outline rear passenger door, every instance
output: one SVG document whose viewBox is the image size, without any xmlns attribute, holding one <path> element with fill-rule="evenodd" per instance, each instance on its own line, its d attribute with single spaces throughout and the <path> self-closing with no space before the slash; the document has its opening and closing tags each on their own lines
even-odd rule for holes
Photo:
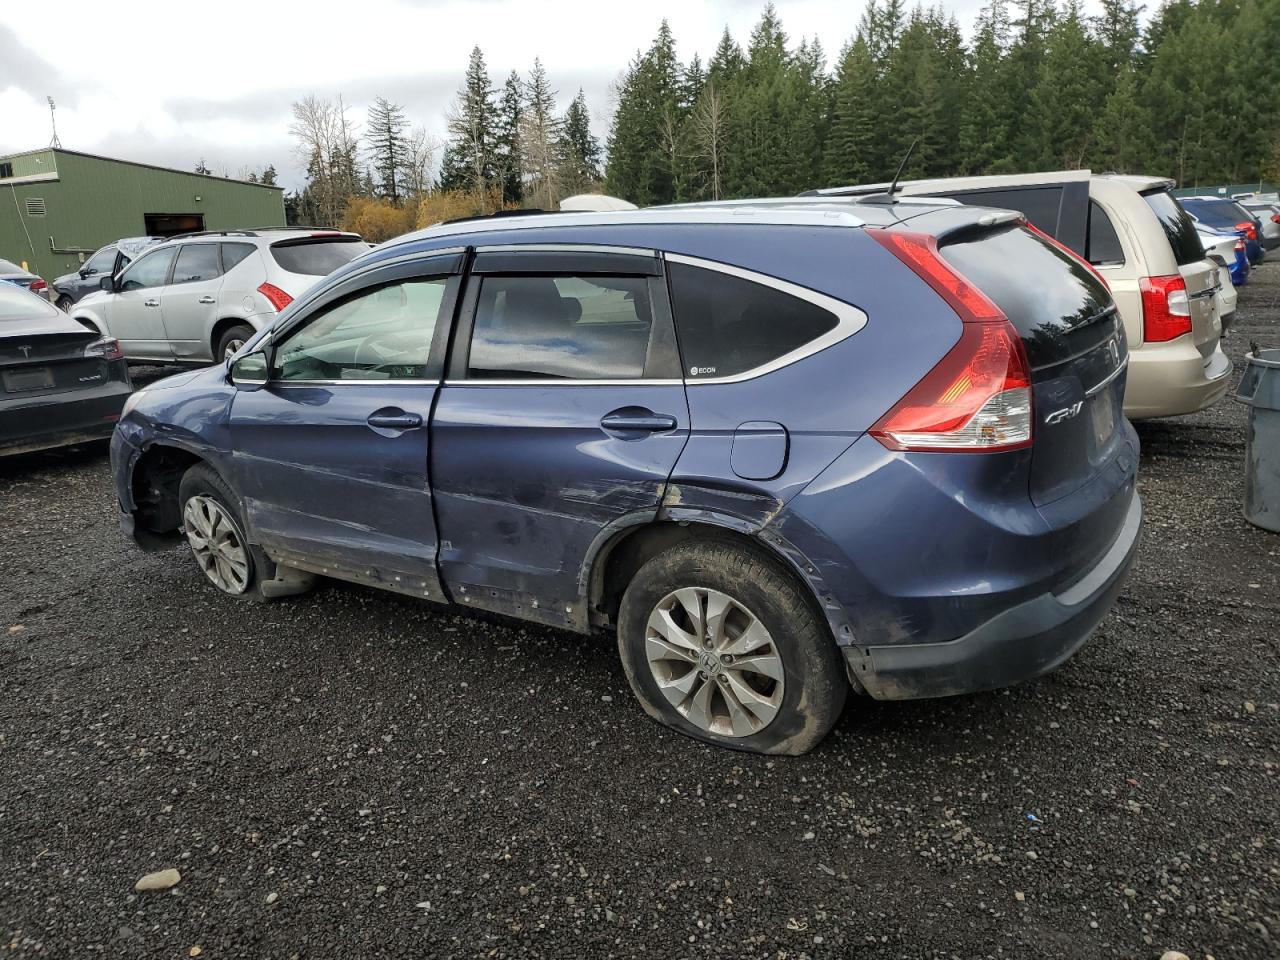
<svg viewBox="0 0 1280 960">
<path fill-rule="evenodd" d="M 164 313 L 164 326 L 171 342 L 176 359 L 212 360 L 210 333 L 216 318 L 218 295 L 223 273 L 217 241 L 188 242 L 179 247 L 170 285 L 163 291 Z"/>
<path fill-rule="evenodd" d="M 659 258 L 651 251 L 483 248 L 476 252 L 451 352 L 449 375 L 441 390 L 432 421 L 432 484 L 440 539 L 439 570 L 455 602 L 558 624 L 585 624 L 580 575 L 593 547 L 614 531 L 655 518 L 669 476 L 688 438 L 689 416 Z"/>
</svg>

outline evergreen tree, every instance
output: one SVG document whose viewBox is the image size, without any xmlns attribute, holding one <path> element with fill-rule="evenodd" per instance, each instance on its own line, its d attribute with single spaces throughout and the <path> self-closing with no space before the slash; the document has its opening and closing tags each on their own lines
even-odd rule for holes
<svg viewBox="0 0 1280 960">
<path fill-rule="evenodd" d="M 555 210 L 560 196 L 559 176 L 562 166 L 561 145 L 561 121 L 556 115 L 556 92 L 552 90 L 541 61 L 535 57 L 534 66 L 525 85 L 525 101 L 522 114 L 519 139 L 521 163 L 526 179 L 525 191 L 535 199 L 540 209 Z"/>
<path fill-rule="evenodd" d="M 1028 128 L 1037 131 L 1039 142 L 1035 154 L 1025 158 L 1031 165 L 1030 169 L 1079 168 L 1090 149 L 1098 106 L 1104 98 L 1104 49 L 1085 32 L 1077 0 L 1068 0 L 1063 14 L 1050 29 L 1036 85 L 1031 90 Z"/>
<path fill-rule="evenodd" d="M 679 96 L 681 69 L 675 53 L 675 40 L 665 19 L 650 49 L 633 59 L 617 91 L 618 103 L 608 139 L 607 191 L 643 206 L 674 201 L 677 195 L 676 164 L 681 123 Z"/>
<path fill-rule="evenodd" d="M 512 71 L 505 83 L 498 106 L 495 133 L 495 166 L 504 204 L 517 206 L 522 202 L 524 194 L 523 171 L 520 149 L 520 128 L 524 110 L 525 92 L 523 82 L 516 71 Z"/>
<path fill-rule="evenodd" d="M 269 164 L 262 172 L 259 178 L 259 182 L 264 185 L 273 186 L 277 186 L 277 172 L 273 164 Z"/>
<path fill-rule="evenodd" d="M 600 144 L 590 130 L 590 119 L 584 93 L 581 89 L 566 111 L 562 127 L 562 141 L 559 152 L 562 158 L 561 181 L 567 193 L 577 193 L 588 189 L 600 180 Z"/>
<path fill-rule="evenodd" d="M 1143 164 L 1151 153 L 1149 121 L 1138 99 L 1138 82 L 1135 70 L 1131 67 L 1122 71 L 1097 115 L 1094 125 L 1094 143 L 1091 166 L 1101 171 L 1134 174 L 1143 172 Z"/>
<path fill-rule="evenodd" d="M 882 152 L 876 137 L 876 118 L 873 112 L 877 79 L 875 66 L 866 38 L 860 34 L 842 52 L 833 85 L 834 91 L 831 123 L 824 156 L 824 179 L 829 185 L 855 184 L 873 180 L 881 166 Z"/>
<path fill-rule="evenodd" d="M 970 56 L 969 95 L 961 120 L 957 171 L 968 174 L 989 173 L 1004 169 L 1011 165 L 1008 143 L 1008 124 L 1012 118 L 1012 105 L 1007 102 L 1003 60 L 1010 43 L 1010 22 L 1007 0 L 992 0 L 979 14 L 973 46 Z"/>
<path fill-rule="evenodd" d="M 493 92 L 481 50 L 477 45 L 472 51 L 463 84 L 448 115 L 448 141 L 442 163 L 441 180 L 444 189 L 463 189 L 480 197 L 480 210 L 487 211 L 488 204 L 484 198 L 497 179 L 495 160 L 495 129 L 496 111 Z"/>
<path fill-rule="evenodd" d="M 391 201 L 392 205 L 399 205 L 403 195 L 403 178 L 402 173 L 408 154 L 404 133 L 407 125 L 402 106 L 378 95 L 369 110 L 366 136 L 369 146 L 369 152 L 376 178 L 368 177 L 376 186 L 376 192 Z"/>
</svg>

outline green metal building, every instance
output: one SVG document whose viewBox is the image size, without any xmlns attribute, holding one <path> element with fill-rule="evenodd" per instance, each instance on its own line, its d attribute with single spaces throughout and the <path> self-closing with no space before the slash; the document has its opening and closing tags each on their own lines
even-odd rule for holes
<svg viewBox="0 0 1280 960">
<path fill-rule="evenodd" d="M 279 188 L 54 148 L 0 156 L 0 258 L 28 265 L 28 269 L 48 279 L 72 271 L 95 250 L 122 237 L 167 236 L 194 231 L 284 225 L 283 188 Z"/>
</svg>

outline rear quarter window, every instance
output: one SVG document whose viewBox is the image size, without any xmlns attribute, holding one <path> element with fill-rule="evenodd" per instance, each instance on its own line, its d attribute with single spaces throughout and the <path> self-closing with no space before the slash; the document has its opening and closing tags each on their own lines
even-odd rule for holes
<svg viewBox="0 0 1280 960">
<path fill-rule="evenodd" d="M 835 329 L 840 321 L 833 313 L 815 304 L 760 283 L 715 270 L 668 261 L 668 275 L 672 306 L 685 374 L 688 380 L 711 379 L 737 375 L 765 366 L 800 349 Z"/>
<path fill-rule="evenodd" d="M 285 241 L 274 244 L 270 248 L 272 256 L 279 267 L 289 273 L 316 276 L 325 276 L 368 250 L 370 246 L 362 241 L 346 239 L 337 240 L 319 239 L 308 239 L 300 241 Z"/>
<path fill-rule="evenodd" d="M 1144 200 L 1155 215 L 1173 251 L 1176 262 L 1179 266 L 1190 264 L 1203 259 L 1203 249 L 1195 228 L 1195 222 L 1170 193 L 1164 189 L 1141 194 Z"/>
<path fill-rule="evenodd" d="M 1090 200 L 1087 248 L 1087 258 L 1093 265 L 1114 264 L 1124 264 L 1125 258 L 1122 245 L 1115 227 L 1110 218 L 1097 202 Z"/>
<path fill-rule="evenodd" d="M 1022 187 L 1014 189 L 968 191 L 942 195 L 966 204 L 971 205 L 1013 210 L 1022 213 L 1031 223 L 1052 236 L 1057 236 L 1064 189 L 1060 186 L 1039 187 Z"/>
</svg>

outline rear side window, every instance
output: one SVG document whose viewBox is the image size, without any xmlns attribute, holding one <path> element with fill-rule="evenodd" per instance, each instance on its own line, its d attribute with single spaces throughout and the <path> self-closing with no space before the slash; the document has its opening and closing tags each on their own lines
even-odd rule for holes
<svg viewBox="0 0 1280 960">
<path fill-rule="evenodd" d="M 362 241 L 345 239 L 339 240 L 310 239 L 302 241 L 289 241 L 273 244 L 270 249 L 274 259 L 281 269 L 291 273 L 314 276 L 325 276 L 368 250 L 370 246 Z"/>
<path fill-rule="evenodd" d="M 834 314 L 812 303 L 757 282 L 714 270 L 668 261 L 668 274 L 673 311 L 686 378 L 693 380 L 739 375 L 780 359 L 835 329 L 839 321 Z"/>
<path fill-rule="evenodd" d="M 1087 248 L 1087 259 L 1094 265 L 1110 264 L 1123 264 L 1125 260 L 1124 253 L 1116 230 L 1110 218 L 1097 202 L 1090 200 Z"/>
<path fill-rule="evenodd" d="M 641 379 L 644 375 L 653 325 L 647 278 L 632 276 L 492 276 L 484 276 L 478 299 L 468 362 L 468 376 L 480 379 Z"/>
<path fill-rule="evenodd" d="M 1063 191 L 1061 186 L 1030 187 L 1007 190 L 984 190 L 941 195 L 969 205 L 1008 209 L 1023 213 L 1030 222 L 1052 236 L 1057 236 Z"/>
<path fill-rule="evenodd" d="M 1144 200 L 1155 215 L 1171 245 L 1178 266 L 1194 263 L 1204 258 L 1203 249 L 1195 229 L 1195 222 L 1167 190 L 1159 190 L 1142 194 Z"/>
<path fill-rule="evenodd" d="M 245 243 L 221 243 L 222 264 L 224 272 L 229 272 L 255 251 L 254 245 Z"/>
<path fill-rule="evenodd" d="M 940 251 L 945 260 L 976 285 L 1003 311 L 1021 336 L 1033 368 L 1057 363 L 1076 351 L 1066 340 L 1073 330 L 1094 320 L 1114 304 L 1109 293 L 1093 273 L 1066 252 L 1024 229 L 1015 227 L 965 242 L 946 244 Z"/>
<path fill-rule="evenodd" d="M 1252 218 L 1252 214 L 1235 202 L 1226 200 L 1195 200 L 1187 204 L 1188 209 L 1202 219 L 1217 223 L 1235 224 Z"/>
<path fill-rule="evenodd" d="M 179 250 L 172 280 L 173 284 L 202 281 L 217 278 L 221 273 L 217 244 L 209 243 L 183 245 Z"/>
</svg>

